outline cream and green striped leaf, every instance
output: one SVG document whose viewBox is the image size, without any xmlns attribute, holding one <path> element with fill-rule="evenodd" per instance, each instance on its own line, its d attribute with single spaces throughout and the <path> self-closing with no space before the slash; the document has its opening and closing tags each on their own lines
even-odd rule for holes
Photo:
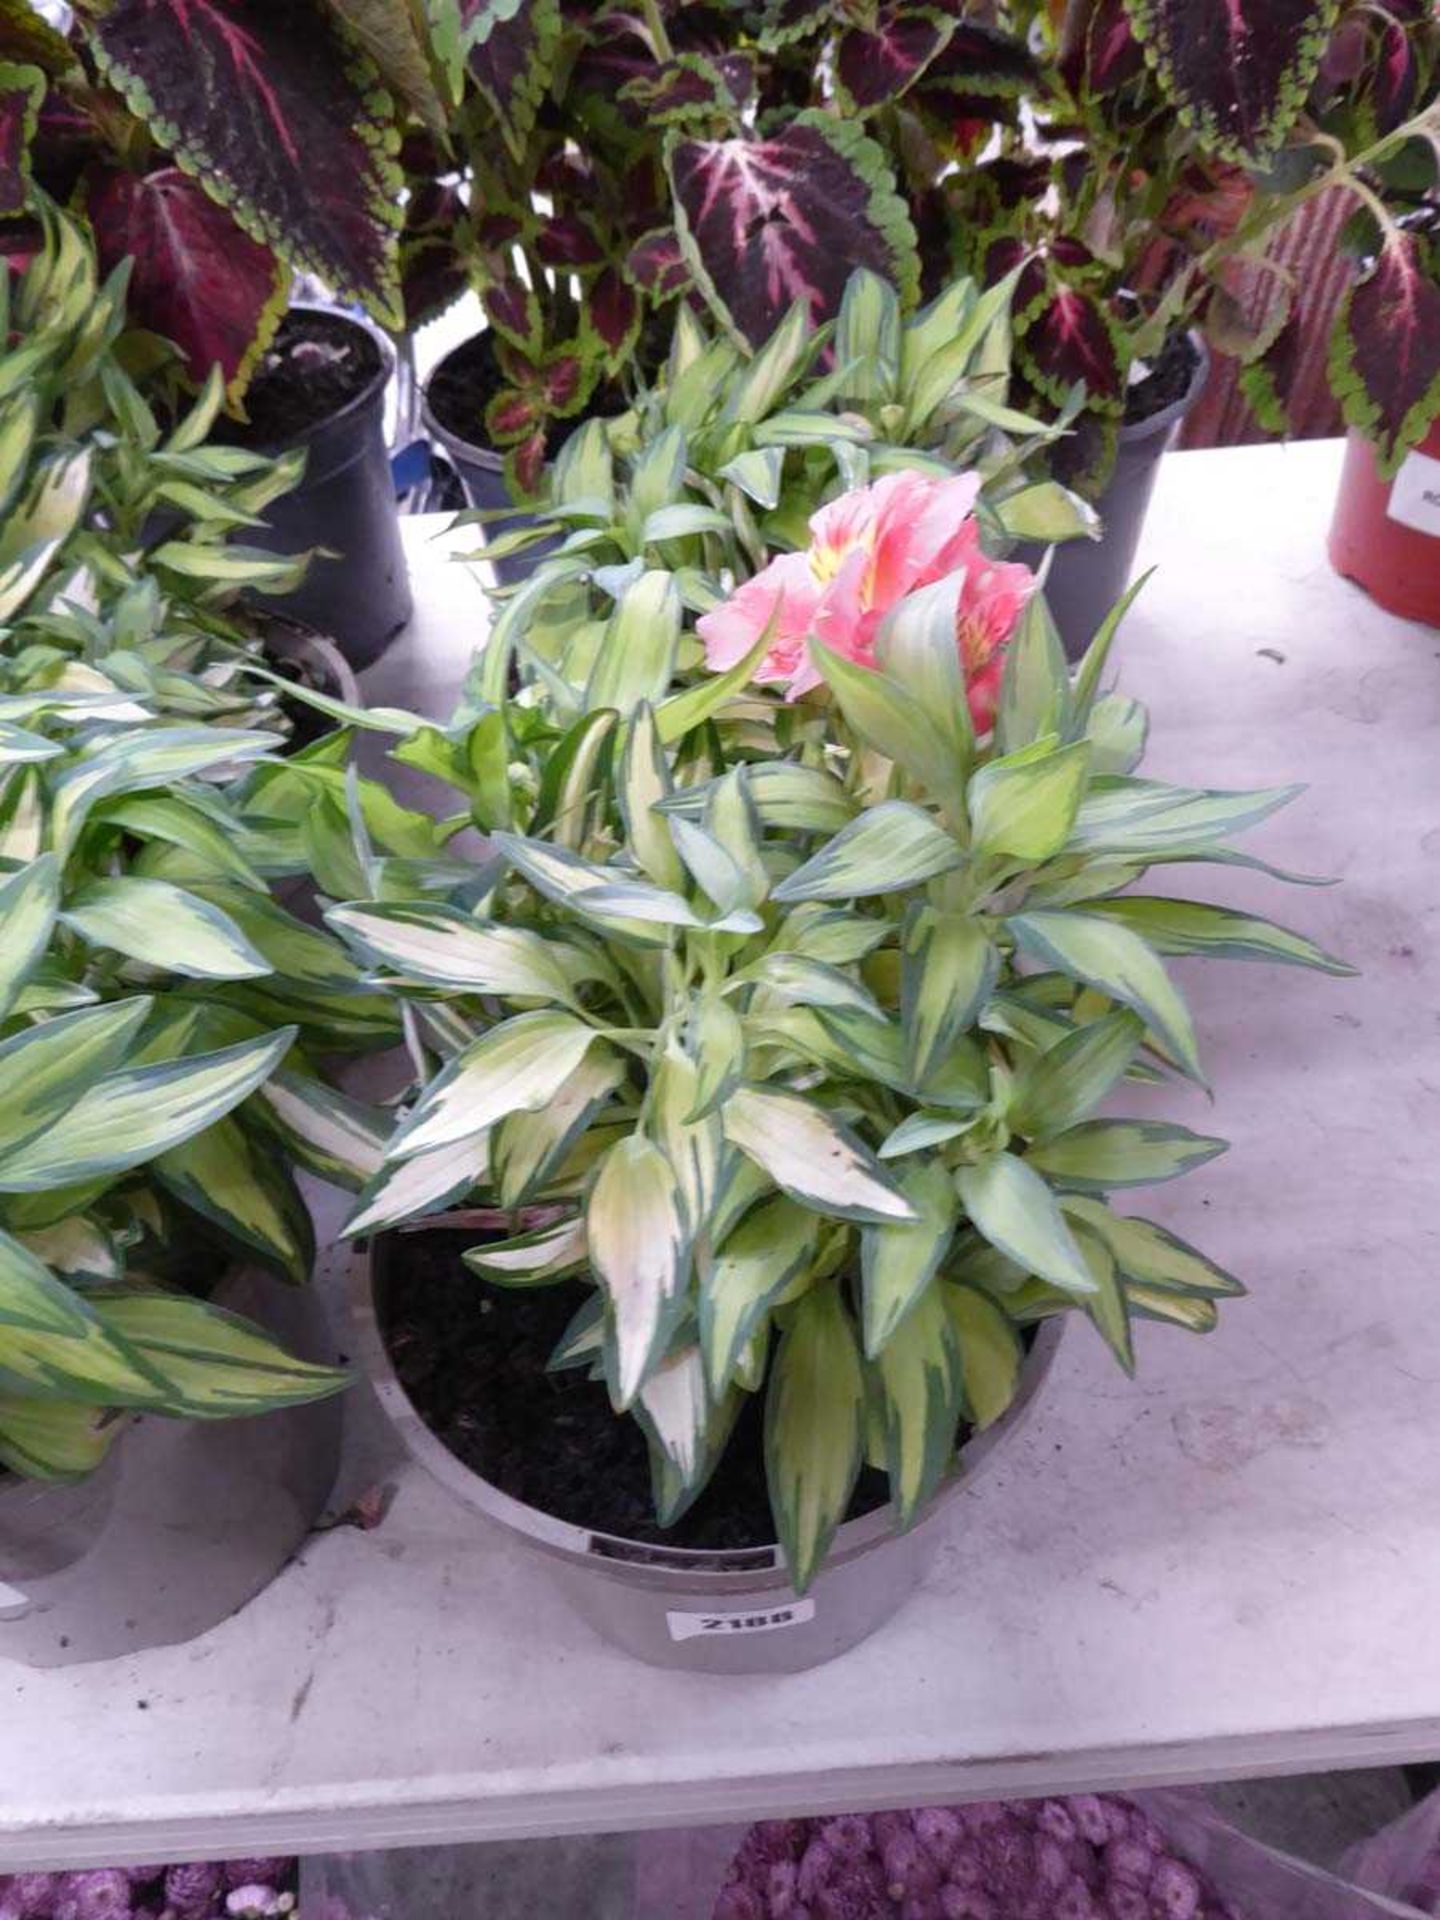
<svg viewBox="0 0 1440 1920">
<path fill-rule="evenodd" d="M 796 1093 L 743 1084 L 732 1092 L 720 1110 L 727 1140 L 756 1163 L 789 1197 L 828 1216 L 865 1223 L 912 1220 L 915 1211 L 870 1151 L 826 1110 Z"/>
<path fill-rule="evenodd" d="M 635 1405 L 643 1427 L 673 1468 L 681 1492 L 692 1486 L 707 1463 L 706 1439 L 710 1408 L 700 1347 L 692 1342 L 667 1355 L 649 1374 L 641 1387 Z"/>
<path fill-rule="evenodd" d="M 1192 1017 L 1153 948 L 1137 934 L 1090 911 L 1040 910 L 1011 916 L 1005 924 L 1024 951 L 1139 1013 L 1165 1050 L 1193 1080 L 1204 1087 Z"/>
<path fill-rule="evenodd" d="M 955 1462 L 958 1423 L 964 1398 L 960 1343 L 941 1282 L 929 1282 L 889 1338 L 873 1363 L 883 1401 L 887 1466 L 897 1523 L 902 1529 L 911 1526 Z"/>
<path fill-rule="evenodd" d="M 1129 1119 L 1103 1119 L 1084 1122 L 1031 1147 L 1026 1160 L 1057 1185 L 1100 1194 L 1112 1188 L 1156 1184 L 1187 1173 L 1228 1150 L 1225 1140 L 1197 1134 L 1179 1124 Z"/>
<path fill-rule="evenodd" d="M 960 596 L 967 576 L 962 569 L 905 596 L 885 618 L 876 634 L 875 655 L 888 680 L 911 697 L 943 739 L 949 756 L 949 781 L 935 792 L 942 799 L 965 777 L 976 748 L 960 648 L 957 641 Z"/>
<path fill-rule="evenodd" d="M 289 1028 L 210 1053 L 117 1071 L 94 1083 L 63 1114 L 32 1139 L 0 1153 L 0 1193 L 33 1192 L 119 1173 L 155 1157 L 216 1122 L 257 1089 L 288 1052 L 296 1030 Z"/>
<path fill-rule="evenodd" d="M 1165 1289 L 1150 1286 L 1127 1279 L 1123 1280 L 1125 1300 L 1130 1311 L 1144 1318 L 1177 1325 L 1190 1332 L 1205 1333 L 1212 1331 L 1218 1323 L 1218 1309 L 1212 1299 L 1177 1294 Z"/>
<path fill-rule="evenodd" d="M 444 1207 L 465 1195 L 485 1177 L 489 1161 L 489 1135 L 481 1133 L 403 1159 L 388 1161 L 364 1186 L 342 1230 L 344 1237 L 357 1237 Z"/>
<path fill-rule="evenodd" d="M 57 851 L 68 856 L 89 809 L 100 799 L 155 788 L 165 788 L 187 776 L 207 772 L 230 763 L 253 760 L 285 745 L 280 735 L 250 730 L 179 726 L 129 731 L 93 747 L 60 775 L 55 786 L 51 829 Z"/>
<path fill-rule="evenodd" d="M 969 1285 L 947 1281 L 940 1283 L 946 1309 L 958 1339 L 965 1404 L 976 1427 L 984 1429 L 1003 1416 L 1013 1402 L 1019 1383 L 1024 1351 L 1012 1319 L 984 1294 Z"/>
<path fill-rule="evenodd" d="M 1267 920 L 1221 906 L 1188 900 L 1126 895 L 1119 899 L 1095 901 L 1089 911 L 1130 929 L 1145 939 L 1158 953 L 1288 963 L 1340 976 L 1353 976 L 1357 969 L 1327 953 L 1306 937 Z"/>
<path fill-rule="evenodd" d="M 348 1372 L 304 1361 L 286 1352 L 264 1330 L 225 1310 L 182 1294 L 138 1292 L 95 1295 L 95 1311 L 108 1330 L 120 1336 L 163 1381 L 163 1411 L 196 1418 L 225 1418 L 298 1404 L 333 1395 L 351 1383 Z"/>
<path fill-rule="evenodd" d="M 1067 1215 L 1085 1225 L 1108 1246 L 1125 1279 L 1150 1288 L 1208 1298 L 1239 1297 L 1247 1291 L 1240 1281 L 1165 1228 L 1138 1217 L 1119 1215 L 1096 1199 L 1077 1194 L 1065 1194 L 1060 1202 Z"/>
<path fill-rule="evenodd" d="M 1144 1020 L 1127 1008 L 1120 1008 L 1072 1031 L 1023 1064 L 1012 1091 L 1007 1114 L 1012 1130 L 1033 1140 L 1046 1140 L 1083 1121 L 1123 1077 L 1144 1037 Z"/>
<path fill-rule="evenodd" d="M 0 1157 L 40 1133 L 73 1105 L 83 1091 L 122 1063 L 154 1004 L 148 997 L 133 997 L 57 1016 L 17 1033 L 0 1045 Z"/>
<path fill-rule="evenodd" d="M 180 848 L 251 888 L 263 888 L 264 883 L 237 845 L 238 823 L 215 811 L 219 802 L 207 797 L 205 805 L 179 794 L 158 792 L 127 796 L 103 803 L 96 811 L 96 820 L 122 828 L 134 835 Z"/>
<path fill-rule="evenodd" d="M 274 1155 L 267 1137 L 254 1135 L 229 1115 L 154 1159 L 153 1174 L 173 1195 L 294 1284 L 308 1280 L 314 1257 L 314 1241 L 309 1212 L 284 1161 Z"/>
<path fill-rule="evenodd" d="M 282 1067 L 259 1090 L 259 1117 L 276 1132 L 297 1163 L 333 1185 L 357 1193 L 380 1173 L 393 1123 L 387 1112 L 356 1100 L 312 1076 Z"/>
<path fill-rule="evenodd" d="M 125 1338 L 123 1330 L 112 1329 L 80 1295 L 57 1279 L 32 1251 L 8 1233 L 0 1232 L 0 1363 L 8 1376 L 40 1391 L 59 1392 L 96 1405 L 158 1405 L 166 1384 L 144 1355 Z"/>
<path fill-rule="evenodd" d="M 900 891 L 962 865 L 965 857 L 956 840 L 919 807 L 894 799 L 869 808 L 840 831 L 831 841 L 772 890 L 776 901 L 839 900 Z"/>
<path fill-rule="evenodd" d="M 164 880 L 125 875 L 91 880 L 68 894 L 59 916 L 62 922 L 94 947 L 107 948 L 159 968 L 197 978 L 221 980 L 254 978 L 270 973 L 269 963 L 221 908 Z"/>
<path fill-rule="evenodd" d="M 388 1145 L 390 1158 L 405 1158 L 484 1132 L 512 1113 L 533 1111 L 547 1105 L 579 1065 L 597 1037 L 595 1030 L 567 1012 L 528 1012 L 513 1017 L 488 1031 L 453 1059 L 427 1087 Z"/>
<path fill-rule="evenodd" d="M 483 1242 L 463 1255 L 464 1263 L 481 1276 L 503 1285 L 518 1287 L 543 1284 L 580 1269 L 589 1257 L 584 1219 L 572 1217 L 549 1222 L 509 1237 Z"/>
<path fill-rule="evenodd" d="M 41 1480 L 76 1480 L 94 1471 L 102 1462 L 124 1426 L 109 1410 L 77 1401 L 39 1399 L 26 1395 L 0 1393 L 0 1464 L 19 1474 Z"/>
<path fill-rule="evenodd" d="M 119 1242 L 98 1220 L 83 1214 L 75 1214 L 39 1230 L 18 1232 L 15 1236 L 25 1248 L 53 1272 L 69 1282 L 85 1287 L 116 1282 L 122 1278 L 124 1264 Z"/>
<path fill-rule="evenodd" d="M 911 1078 L 920 1086 L 950 1052 L 960 1035 L 972 1026 L 993 991 L 999 974 L 1000 956 L 983 921 L 973 916 L 918 903 L 908 913 L 903 930 L 902 1019 Z"/>
<path fill-rule="evenodd" d="M 834 1285 L 820 1285 L 805 1292 L 792 1308 L 771 1369 L 765 1414 L 765 1457 L 771 1506 L 793 1586 L 803 1595 L 817 1573 L 847 1507 L 861 1463 L 864 1426 L 864 1381 L 854 1328 Z"/>
<path fill-rule="evenodd" d="M 568 1004 L 574 999 L 568 978 L 550 942 L 526 929 L 483 922 L 447 904 L 392 904 L 357 902 L 330 908 L 325 920 L 365 963 L 386 968 L 410 981 L 505 997 L 541 996 Z"/>
<path fill-rule="evenodd" d="M 642 1134 L 634 1133 L 613 1144 L 602 1160 L 586 1205 L 585 1226 L 590 1263 L 607 1294 L 615 1355 L 613 1391 L 621 1409 L 634 1403 L 655 1357 L 672 1329 L 690 1273 L 690 1246 L 674 1171 L 663 1152 Z"/>
<path fill-rule="evenodd" d="M 793 1004 L 805 1006 L 847 1008 L 878 1019 L 884 1017 L 881 1008 L 867 988 L 836 966 L 795 953 L 772 951 L 735 976 L 740 981 L 753 980 Z"/>
<path fill-rule="evenodd" d="M 1094 1281 L 1094 1294 L 1084 1302 L 1087 1314 L 1125 1371 L 1134 1374 L 1135 1359 L 1126 1294 L 1114 1257 L 1106 1241 L 1091 1231 L 1085 1223 L 1076 1221 L 1076 1238 Z"/>
<path fill-rule="evenodd" d="M 891 676 L 847 660 L 812 636 L 807 644 L 813 662 L 835 698 L 849 726 L 859 738 L 897 765 L 915 770 L 932 792 L 945 794 L 957 773 L 952 745 L 942 725 L 917 698 Z"/>
<path fill-rule="evenodd" d="M 1034 1169 L 1010 1152 L 996 1152 L 957 1170 L 955 1184 L 970 1220 L 980 1234 L 1021 1268 L 1072 1294 L 1087 1295 L 1094 1291 L 1095 1281 L 1049 1186 Z"/>
<path fill-rule="evenodd" d="M 1095 779 L 1079 809 L 1069 843 L 1069 851 L 1128 859 L 1145 858 L 1155 860 L 1208 850 L 1213 843 L 1262 821 L 1294 799 L 1303 789 L 1298 786 L 1264 790 L 1213 790 L 1176 787 L 1164 783 L 1115 775 Z"/>
<path fill-rule="evenodd" d="M 698 1307 L 700 1339 L 711 1393 L 717 1399 L 735 1375 L 746 1346 L 769 1311 L 807 1268 L 814 1254 L 819 1223 L 815 1215 L 781 1194 L 755 1206 L 724 1240 L 707 1269 L 700 1272 Z"/>
<path fill-rule="evenodd" d="M 9 1009 L 29 974 L 44 953 L 54 926 L 60 898 L 60 869 L 54 855 L 46 853 L 0 881 L 0 1015 Z"/>
<path fill-rule="evenodd" d="M 627 842 L 645 875 L 655 884 L 670 891 L 683 884 L 684 870 L 660 808 L 673 791 L 668 764 L 662 749 L 653 709 L 647 702 L 641 702 L 630 717 L 620 754 L 616 796 L 626 828 Z"/>
<path fill-rule="evenodd" d="M 744 1025 L 729 1003 L 715 993 L 706 993 L 695 1000 L 689 1026 L 689 1047 L 696 1066 L 695 1103 L 687 1118 L 695 1122 L 717 1108 L 745 1075 L 746 1039 Z"/>
<path fill-rule="evenodd" d="M 1004 856 L 1036 865 L 1057 855 L 1068 841 L 1089 775 L 1090 748 L 1084 741 L 1060 748 L 1051 741 L 1036 744 L 988 762 L 973 775 L 966 794 L 976 855 Z"/>
<path fill-rule="evenodd" d="M 900 1157 L 945 1143 L 958 1137 L 973 1125 L 973 1117 L 937 1110 L 921 1109 L 909 1115 L 893 1129 L 879 1149 L 878 1156 L 882 1161 Z"/>
<path fill-rule="evenodd" d="M 586 710 L 614 709 L 624 716 L 640 704 L 658 701 L 670 688 L 684 613 L 672 573 L 658 568 L 644 573 L 625 591 L 604 633 L 585 692 Z"/>
<path fill-rule="evenodd" d="M 900 1179 L 901 1190 L 916 1214 L 915 1221 L 865 1227 L 861 1237 L 863 1351 L 869 1360 L 880 1356 L 919 1300 L 926 1294 L 950 1247 L 959 1213 L 954 1181 L 937 1159 L 908 1169 Z"/>
<path fill-rule="evenodd" d="M 649 1106 L 652 1133 L 673 1168 L 687 1223 L 694 1232 L 711 1218 L 727 1151 L 719 1114 L 704 1100 L 698 1063 L 673 1034 L 651 1067 Z"/>
<path fill-rule="evenodd" d="M 497 1126 L 491 1139 L 491 1171 L 502 1207 L 519 1207 L 542 1187 L 625 1080 L 625 1064 L 610 1048 L 597 1044 L 586 1055 L 542 1108 L 508 1114 Z"/>
<path fill-rule="evenodd" d="M 1007 648 L 995 727 L 995 745 L 1002 755 L 1012 754 L 1052 735 L 1063 739 L 1070 730 L 1072 707 L 1069 673 L 1060 640 L 1043 594 L 1036 591 L 1031 598 Z"/>
</svg>

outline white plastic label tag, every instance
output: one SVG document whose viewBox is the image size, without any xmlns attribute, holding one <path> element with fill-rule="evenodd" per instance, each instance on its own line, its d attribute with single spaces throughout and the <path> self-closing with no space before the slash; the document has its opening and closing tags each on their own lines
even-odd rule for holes
<svg viewBox="0 0 1440 1920">
<path fill-rule="evenodd" d="M 1440 459 L 1413 451 L 1402 464 L 1393 482 L 1388 513 L 1390 519 L 1425 534 L 1440 537 Z"/>
<path fill-rule="evenodd" d="M 704 1636 L 715 1637 L 767 1632 L 802 1624 L 814 1619 L 816 1608 L 814 1599 L 805 1598 L 775 1608 L 708 1612 L 666 1611 L 670 1637 L 676 1642 Z"/>
<path fill-rule="evenodd" d="M 30 1605 L 30 1601 L 27 1595 L 4 1581 L 0 1581 L 0 1620 L 27 1611 Z"/>
</svg>

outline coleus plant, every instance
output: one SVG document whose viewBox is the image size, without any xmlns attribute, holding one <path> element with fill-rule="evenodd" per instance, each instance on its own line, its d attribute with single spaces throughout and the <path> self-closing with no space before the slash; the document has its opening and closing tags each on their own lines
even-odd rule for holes
<svg viewBox="0 0 1440 1920">
<path fill-rule="evenodd" d="M 134 259 L 127 300 L 133 321 L 176 343 L 195 385 L 218 365 L 232 401 L 237 402 L 286 305 L 292 271 L 316 274 L 338 295 L 363 302 L 380 321 L 398 327 L 399 143 L 411 113 L 441 127 L 459 81 L 456 59 L 445 52 L 459 30 L 458 0 L 398 0 L 378 5 L 302 0 L 279 11 L 262 0 L 128 0 L 77 9 L 69 35 L 59 35 L 23 0 L 15 0 L 0 25 L 0 212 L 20 218 L 7 244 L 24 252 L 32 236 L 23 218 L 33 186 L 85 209 L 104 268 Z"/>
<path fill-rule="evenodd" d="M 1440 66 L 1440 30 L 1428 0 L 1399 0 L 1378 8 L 1350 0 L 1298 0 L 1286 6 L 1238 4 L 1216 21 L 1178 0 L 1005 0 L 995 17 L 1024 41 L 1035 59 L 1024 115 L 987 126 L 987 144 L 940 183 L 952 235 L 972 268 L 990 278 L 1018 270 L 1015 360 L 1037 408 L 1062 402 L 1081 381 L 1088 400 L 1079 431 L 1054 449 L 1056 470 L 1083 485 L 1103 482 L 1131 383 L 1148 372 L 1168 339 L 1190 325 L 1201 328 L 1213 350 L 1242 360 L 1242 385 L 1261 423 L 1274 432 L 1287 428 L 1286 395 L 1302 358 L 1302 288 L 1269 251 L 1278 233 L 1307 202 L 1332 191 L 1350 196 L 1356 214 L 1346 241 L 1366 263 L 1338 318 L 1330 352 L 1330 379 L 1348 420 L 1372 437 L 1386 467 L 1424 433 L 1440 402 L 1440 284 L 1429 238 L 1406 218 L 1436 200 L 1436 81 Z"/>
<path fill-rule="evenodd" d="M 740 691 L 778 639 L 773 620 L 731 672 L 674 692 L 668 644 L 616 625 L 601 638 L 581 713 L 549 756 L 540 791 L 517 769 L 505 828 L 450 895 L 360 897 L 331 906 L 326 921 L 407 1008 L 427 1069 L 348 1225 L 358 1235 L 467 1197 L 508 1213 L 513 1231 L 466 1256 L 478 1275 L 515 1287 L 579 1276 L 592 1290 L 551 1363 L 588 1367 L 648 1435 L 659 1517 L 673 1522 L 714 1473 L 745 1395 L 765 1394 L 767 1475 L 777 1532 L 798 1590 L 815 1578 L 865 1458 L 889 1472 L 897 1524 L 912 1523 L 951 1470 L 959 1431 L 995 1421 L 1016 1392 L 1028 1326 L 1057 1313 L 1081 1312 L 1129 1370 L 1136 1318 L 1205 1331 L 1240 1283 L 1159 1225 L 1110 1201 L 1208 1162 L 1224 1144 L 1165 1121 L 1095 1112 L 1135 1082 L 1202 1077 L 1197 1035 L 1164 956 L 1201 953 L 1348 972 L 1300 934 L 1225 907 L 1127 890 L 1151 867 L 1176 862 L 1251 863 L 1230 838 L 1291 800 L 1294 789 L 1237 792 L 1183 788 L 1138 776 L 1147 718 L 1137 702 L 1101 688 L 1118 609 L 1071 680 L 1042 600 L 994 573 L 951 517 L 947 533 L 972 560 L 895 601 L 877 624 L 804 642 L 820 687 L 792 710 L 811 719 L 787 732 L 776 696 Z M 494 824 L 488 713 L 454 729 L 449 777 Z M 889 481 L 836 503 L 858 549 L 896 567 L 905 528 L 882 523 Z M 1011 628 L 997 697 L 971 665 L 966 630 L 998 614 Z"/>
</svg>

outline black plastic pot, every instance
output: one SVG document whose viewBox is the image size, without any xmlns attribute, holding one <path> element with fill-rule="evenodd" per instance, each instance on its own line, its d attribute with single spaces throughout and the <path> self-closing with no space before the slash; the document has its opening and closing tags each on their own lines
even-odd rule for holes
<svg viewBox="0 0 1440 1920">
<path fill-rule="evenodd" d="M 474 336 L 446 355 L 432 371 L 423 394 L 421 416 L 423 432 L 445 452 L 460 481 L 468 507 L 474 511 L 511 513 L 516 504 L 505 477 L 503 456 L 491 447 L 471 440 L 447 426 L 435 411 L 433 391 L 458 362 L 471 358 L 476 352 L 477 341 Z M 558 548 L 559 539 L 546 541 L 491 563 L 496 577 L 502 585 L 515 585 L 527 578 L 539 561 Z M 533 515 L 515 514 L 484 529 L 493 538 L 534 525 Z"/>
<path fill-rule="evenodd" d="M 1078 539 L 1055 547 L 1045 596 L 1070 661 L 1080 659 L 1098 627 L 1132 580 L 1132 570 L 1160 461 L 1203 390 L 1209 374 L 1209 358 L 1201 337 L 1192 333 L 1193 372 L 1184 395 L 1142 421 L 1120 427 L 1115 468 L 1095 503 L 1104 528 L 1099 541 Z M 1015 556 L 1037 565 L 1045 549 L 1030 545 Z"/>
<path fill-rule="evenodd" d="M 334 638 L 346 660 L 358 670 L 373 662 L 409 620 L 413 605 L 399 526 L 395 492 L 383 428 L 385 392 L 393 370 L 393 353 L 373 331 L 346 317 L 324 309 L 329 320 L 356 329 L 374 350 L 375 372 L 364 388 L 341 408 L 285 444 L 263 444 L 258 450 L 274 455 L 303 445 L 308 458 L 301 484 L 266 509 L 266 526 L 245 536 L 247 542 L 281 554 L 322 548 L 297 591 L 266 603 Z"/>
</svg>

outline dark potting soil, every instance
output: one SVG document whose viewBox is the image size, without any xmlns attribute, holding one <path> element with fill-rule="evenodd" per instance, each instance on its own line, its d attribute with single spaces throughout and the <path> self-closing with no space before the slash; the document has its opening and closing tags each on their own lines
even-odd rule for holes
<svg viewBox="0 0 1440 1920">
<path fill-rule="evenodd" d="M 1176 332 L 1168 337 L 1158 355 L 1148 363 L 1148 374 L 1128 388 L 1125 411 L 1125 425 L 1140 424 L 1185 397 L 1195 373 L 1197 348 L 1185 332 Z"/>
<path fill-rule="evenodd" d="M 398 1234 L 389 1245 L 383 1331 L 398 1378 L 430 1429 L 462 1462 L 505 1493 L 566 1522 L 647 1544 L 730 1551 L 766 1546 L 775 1540 L 763 1461 L 763 1395 L 749 1395 L 719 1467 L 707 1488 L 673 1528 L 660 1528 L 653 1511 L 648 1447 L 635 1419 L 614 1414 L 605 1386 L 590 1381 L 583 1367 L 547 1373 L 545 1363 L 590 1289 L 575 1281 L 526 1290 L 497 1287 L 470 1272 L 460 1257 L 482 1237 L 475 1230 Z M 863 1468 L 846 1519 L 856 1518 L 885 1504 L 889 1486 L 883 1474 Z"/>
<path fill-rule="evenodd" d="M 262 357 L 245 398 L 248 422 L 230 423 L 221 436 L 251 447 L 284 448 L 347 406 L 374 380 L 384 364 L 380 348 L 365 328 L 336 314 L 293 310 L 282 318 L 274 340 Z"/>
</svg>

